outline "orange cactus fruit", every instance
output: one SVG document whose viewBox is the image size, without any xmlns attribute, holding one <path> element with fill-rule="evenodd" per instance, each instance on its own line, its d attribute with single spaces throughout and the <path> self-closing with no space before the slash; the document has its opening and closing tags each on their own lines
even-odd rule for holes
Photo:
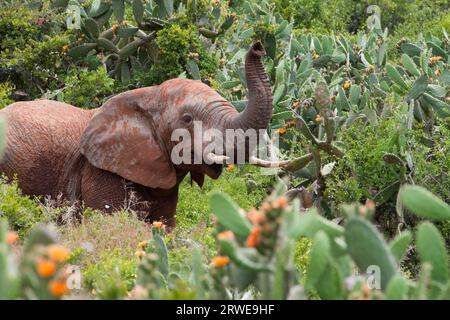
<svg viewBox="0 0 450 320">
<path fill-rule="evenodd" d="M 70 251 L 66 248 L 65 247 L 60 245 L 53 244 L 48 246 L 47 251 L 49 258 L 55 262 L 59 262 L 58 263 L 66 261 L 70 256 Z"/>
<path fill-rule="evenodd" d="M 15 243 L 19 240 L 19 234 L 18 236 L 17 232 L 11 231 L 9 231 L 6 236 L 6 241 L 9 245 L 13 245 Z"/>
<path fill-rule="evenodd" d="M 113 33 L 118 27 L 117 25 L 113 25 L 111 29 L 112 29 Z"/>
<path fill-rule="evenodd" d="M 227 256 L 217 256 L 212 259 L 212 265 L 217 268 L 219 268 L 228 265 L 230 261 L 230 258 Z"/>
<path fill-rule="evenodd" d="M 278 209 L 284 209 L 288 204 L 288 200 L 285 196 L 281 196 L 275 200 L 272 204 L 273 208 Z"/>
<path fill-rule="evenodd" d="M 265 215 L 254 208 L 252 208 L 248 214 L 247 216 L 249 220 L 252 224 L 261 224 L 266 221 Z"/>
<path fill-rule="evenodd" d="M 49 282 L 48 287 L 49 291 L 52 295 L 56 297 L 60 297 L 69 292 L 69 288 L 67 286 L 65 281 L 58 280 L 54 280 Z"/>
<path fill-rule="evenodd" d="M 282 135 L 285 133 L 286 133 L 286 129 L 284 128 L 279 128 L 278 131 L 279 134 Z"/>
<path fill-rule="evenodd" d="M 52 276 L 56 271 L 56 264 L 52 261 L 45 259 L 40 259 L 39 258 L 36 264 L 36 268 L 38 275 L 44 278 L 48 278 Z"/>
<path fill-rule="evenodd" d="M 218 239 L 221 240 L 233 240 L 235 237 L 233 232 L 229 230 L 225 230 L 227 231 L 220 232 L 217 236 Z"/>
<path fill-rule="evenodd" d="M 145 252 L 141 250 L 135 252 L 135 256 L 140 258 L 144 256 L 145 256 Z"/>
<path fill-rule="evenodd" d="M 251 231 L 249 235 L 246 240 L 246 243 L 245 243 L 247 247 L 255 247 L 260 243 L 261 237 L 261 229 L 258 227 L 254 227 Z"/>
<path fill-rule="evenodd" d="M 320 123 L 321 122 L 321 118 L 320 115 L 317 115 L 315 119 L 316 124 L 317 123 Z"/>
<path fill-rule="evenodd" d="M 65 45 L 62 47 L 63 51 L 68 51 L 69 50 L 69 46 L 67 45 Z"/>
</svg>

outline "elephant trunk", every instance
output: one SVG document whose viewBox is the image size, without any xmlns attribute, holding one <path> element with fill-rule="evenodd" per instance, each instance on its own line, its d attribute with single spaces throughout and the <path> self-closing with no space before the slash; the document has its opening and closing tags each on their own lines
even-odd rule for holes
<svg viewBox="0 0 450 320">
<path fill-rule="evenodd" d="M 245 70 L 248 89 L 248 103 L 246 109 L 235 116 L 231 121 L 228 127 L 234 129 L 242 129 L 244 130 L 253 129 L 257 130 L 262 129 L 266 129 L 270 121 L 272 114 L 272 96 L 270 82 L 262 63 L 262 59 L 265 55 L 265 51 L 260 41 L 253 44 L 247 53 L 245 61 Z"/>
</svg>

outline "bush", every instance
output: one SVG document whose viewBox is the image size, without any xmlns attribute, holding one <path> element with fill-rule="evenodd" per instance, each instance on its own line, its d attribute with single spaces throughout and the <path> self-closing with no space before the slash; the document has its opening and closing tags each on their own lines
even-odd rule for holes
<svg viewBox="0 0 450 320">
<path fill-rule="evenodd" d="M 38 224 L 51 222 L 60 214 L 60 210 L 48 210 L 41 205 L 34 199 L 28 196 L 24 196 L 18 186 L 17 181 L 13 181 L 9 182 L 6 178 L 0 178 L 0 220 L 5 220 L 8 222 L 11 229 L 18 231 L 21 237 L 27 235 L 31 228 Z"/>
<path fill-rule="evenodd" d="M 11 49 L 11 52 L 4 51 L 0 53 L 0 67 L 8 69 L 8 76 L 14 83 L 17 89 L 23 90 L 27 93 L 30 100 L 41 96 L 48 90 L 54 90 L 61 87 L 63 82 L 63 76 L 66 74 L 69 63 L 69 59 L 63 51 L 63 47 L 68 43 L 69 35 L 58 35 L 54 36 L 45 36 L 43 41 L 31 40 L 22 48 Z"/>
<path fill-rule="evenodd" d="M 85 109 L 95 108 L 101 106 L 109 96 L 113 94 L 114 85 L 115 83 L 114 79 L 110 78 L 106 71 L 103 67 L 100 67 L 96 70 L 91 71 L 87 69 L 77 70 L 72 70 L 70 74 L 64 78 L 65 87 L 59 99 L 65 102 L 81 108 L 87 108 Z"/>
<path fill-rule="evenodd" d="M 147 80 L 143 82 L 150 84 L 158 84 L 166 80 L 177 77 L 184 72 L 190 76 L 191 72 L 188 66 L 188 61 L 197 54 L 196 58 L 202 78 L 206 78 L 215 74 L 216 66 L 209 54 L 205 50 L 199 38 L 197 28 L 193 25 L 189 25 L 185 27 L 177 24 L 173 24 L 157 32 L 157 36 L 156 43 L 159 49 L 158 57 L 156 59 L 149 72 Z"/>
<path fill-rule="evenodd" d="M 5 107 L 14 101 L 10 99 L 10 98 L 15 88 L 11 83 L 7 82 L 2 82 L 4 83 L 0 83 L 0 109 Z"/>
</svg>

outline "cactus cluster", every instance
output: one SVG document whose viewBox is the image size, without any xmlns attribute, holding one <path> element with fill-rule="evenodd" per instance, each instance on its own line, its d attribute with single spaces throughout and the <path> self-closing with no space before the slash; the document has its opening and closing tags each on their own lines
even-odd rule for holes
<svg viewBox="0 0 450 320">
<path fill-rule="evenodd" d="M 346 205 L 341 208 L 346 221 L 340 225 L 330 221 L 319 215 L 316 208 L 301 212 L 298 199 L 290 203 L 284 195 L 285 187 L 281 182 L 258 210 L 254 208 L 247 213 L 225 194 L 216 192 L 210 196 L 211 209 L 216 217 L 215 237 L 218 248 L 217 254 L 207 266 L 199 248 L 192 248 L 191 273 L 185 281 L 187 292 L 200 299 L 306 299 L 317 297 L 324 299 L 450 299 L 450 270 L 447 250 L 442 236 L 431 221 L 450 221 L 450 207 L 441 200 L 421 187 L 406 185 L 400 190 L 399 200 L 406 208 L 419 217 L 431 220 L 420 222 L 414 235 L 409 231 L 400 232 L 392 241 L 387 242 L 371 221 L 375 210 L 374 202 L 369 201 L 364 205 Z M 132 298 L 166 298 L 170 289 L 180 285 L 182 276 L 171 271 L 162 226 L 154 226 L 152 239 L 141 244 L 146 253 L 137 254 L 141 259 L 135 287 L 131 293 Z M 421 271 L 417 280 L 409 279 L 401 273 L 400 262 L 414 246 L 420 257 Z M 312 242 L 309 254 L 309 262 L 306 270 L 298 270 L 294 263 L 294 245 L 299 238 L 309 238 Z"/>
<path fill-rule="evenodd" d="M 7 222 L 2 220 L 0 223 L 0 299 L 59 299 L 69 292 L 67 280 L 70 275 L 66 267 L 65 263 L 69 257 L 69 251 L 57 243 L 57 238 L 55 233 L 51 228 L 44 226 L 36 227 L 31 233 L 25 242 L 19 259 L 16 251 L 13 247 L 19 240 L 18 234 L 13 231 L 8 231 L 8 226 Z"/>
</svg>

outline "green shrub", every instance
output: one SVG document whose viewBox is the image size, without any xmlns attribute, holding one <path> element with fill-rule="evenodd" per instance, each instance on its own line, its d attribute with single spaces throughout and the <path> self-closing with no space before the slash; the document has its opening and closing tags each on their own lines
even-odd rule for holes
<svg viewBox="0 0 450 320">
<path fill-rule="evenodd" d="M 139 74 L 146 80 L 142 81 L 148 85 L 153 84 L 158 84 L 166 80 L 177 77 L 184 72 L 190 76 L 190 69 L 188 69 L 188 62 L 195 54 L 199 55 L 195 58 L 198 62 L 201 77 L 206 78 L 211 76 L 215 73 L 217 66 L 204 48 L 200 40 L 197 29 L 194 25 L 182 26 L 177 24 L 173 24 L 157 32 L 157 36 L 156 43 L 159 49 L 158 56 L 149 71 L 145 71 L 148 75 L 141 73 Z"/>
<path fill-rule="evenodd" d="M 23 48 L 28 44 L 30 40 L 37 40 L 39 37 L 40 28 L 37 23 L 37 19 L 39 18 L 39 14 L 35 11 L 29 9 L 25 7 L 15 7 L 11 8 L 2 8 L 0 11 L 0 52 L 4 50 L 7 54 L 18 48 Z"/>
<path fill-rule="evenodd" d="M 10 182 L 4 178 L 0 178 L 0 220 L 7 220 L 11 229 L 18 231 L 21 236 L 27 235 L 30 229 L 34 226 L 41 223 L 47 223 L 52 221 L 60 214 L 59 210 L 47 210 L 34 199 L 28 196 L 24 196 L 18 186 L 17 181 L 12 181 Z"/>
<path fill-rule="evenodd" d="M 64 79 L 65 87 L 60 98 L 65 102 L 78 107 L 90 109 L 91 108 L 95 108 L 102 105 L 107 97 L 113 94 L 114 85 L 115 83 L 114 79 L 110 78 L 106 71 L 102 66 L 96 70 L 91 71 L 86 69 L 78 70 L 74 70 Z"/>
<path fill-rule="evenodd" d="M 8 82 L 2 82 L 4 83 L 0 83 L 0 109 L 5 107 L 11 103 L 14 101 L 10 99 L 10 97 L 13 92 L 15 88 L 15 86 Z"/>
<path fill-rule="evenodd" d="M 98 260 L 91 264 L 87 264 L 83 273 L 84 281 L 88 288 L 95 289 L 100 297 L 105 296 L 111 296 L 111 288 L 114 287 L 121 288 L 115 293 L 117 298 L 124 298 L 128 290 L 132 288 L 133 285 L 138 264 L 137 258 L 131 255 L 124 255 L 119 247 L 114 249 L 106 250 L 100 255 Z"/>
<path fill-rule="evenodd" d="M 70 60 L 64 52 L 63 47 L 68 43 L 69 35 L 44 36 L 44 41 L 31 40 L 22 48 L 14 48 L 11 53 L 4 51 L 0 53 L 0 67 L 6 68 L 10 74 L 9 76 L 14 82 L 16 88 L 25 91 L 29 95 L 28 99 L 39 97 L 49 90 L 54 90 L 61 87 L 63 82 L 63 77 L 66 73 Z"/>
</svg>

